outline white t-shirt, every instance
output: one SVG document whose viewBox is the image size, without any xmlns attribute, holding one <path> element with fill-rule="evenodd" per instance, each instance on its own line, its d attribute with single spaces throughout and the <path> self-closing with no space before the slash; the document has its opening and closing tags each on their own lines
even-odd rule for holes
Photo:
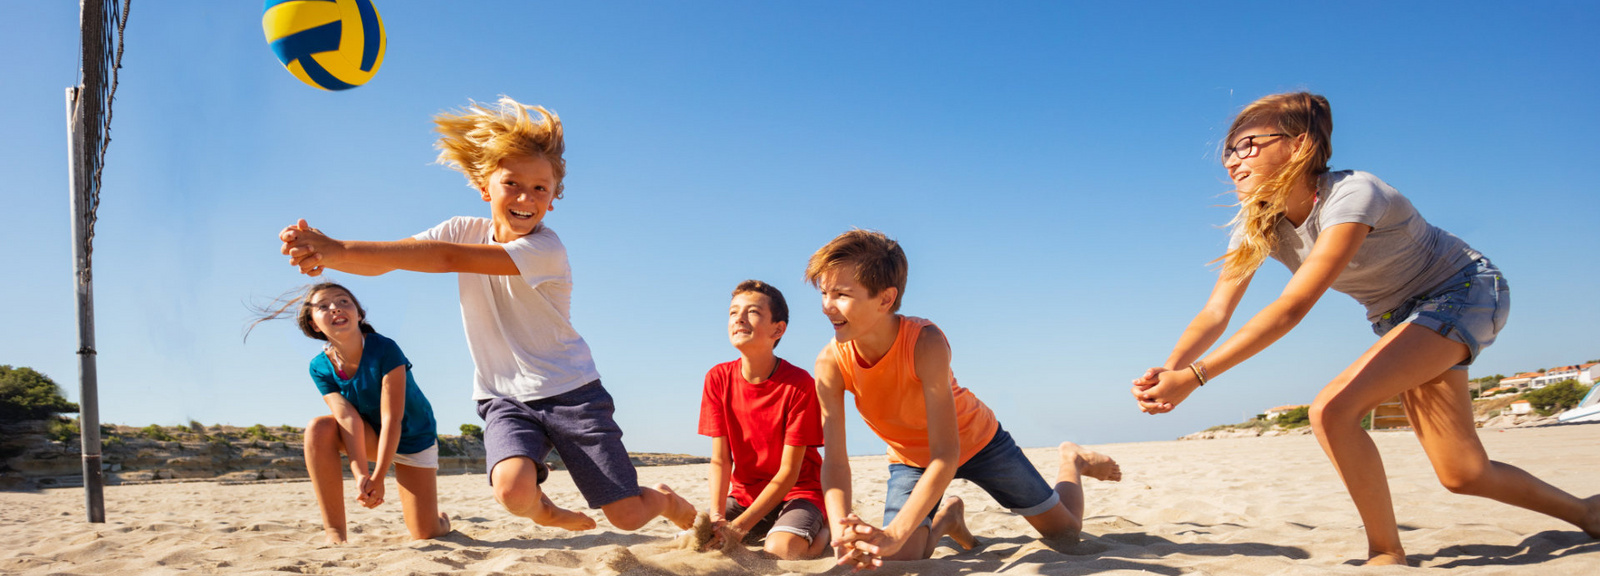
<svg viewBox="0 0 1600 576">
<path fill-rule="evenodd" d="M 1271 257 L 1285 264 L 1292 272 L 1297 270 L 1308 256 L 1321 232 L 1338 224 L 1357 223 L 1368 225 L 1372 229 L 1346 268 L 1331 285 L 1332 289 L 1350 295 L 1366 307 L 1368 319 L 1374 322 L 1385 313 L 1447 280 L 1455 273 L 1482 256 L 1459 238 L 1426 222 L 1407 198 L 1372 174 L 1359 171 L 1338 171 L 1325 174 L 1320 179 L 1317 200 L 1306 220 L 1298 228 L 1281 218 L 1276 225 L 1277 245 Z M 1241 243 L 1241 231 L 1235 228 L 1230 244 L 1230 250 Z"/>
<path fill-rule="evenodd" d="M 458 273 L 462 316 L 469 348 L 475 367 L 474 400 L 508 396 L 524 402 L 558 396 L 599 378 L 589 348 L 570 322 L 572 279 L 566 250 L 554 231 L 543 225 L 527 235 L 507 243 L 494 242 L 492 222 L 489 218 L 454 217 L 412 238 L 467 244 L 493 244 L 502 246 L 515 262 L 521 276 L 495 276 L 471 273 Z"/>
</svg>

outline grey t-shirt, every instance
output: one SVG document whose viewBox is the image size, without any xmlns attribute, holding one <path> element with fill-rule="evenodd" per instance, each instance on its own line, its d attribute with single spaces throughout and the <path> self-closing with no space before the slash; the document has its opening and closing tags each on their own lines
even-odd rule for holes
<svg viewBox="0 0 1600 576">
<path fill-rule="evenodd" d="M 1336 225 L 1355 222 L 1367 225 L 1372 229 L 1347 267 L 1332 284 L 1332 289 L 1350 295 L 1366 307 L 1369 321 L 1375 321 L 1407 300 L 1436 286 L 1481 256 L 1461 239 L 1426 222 L 1406 198 L 1372 174 L 1358 171 L 1339 171 L 1326 174 L 1320 180 L 1317 201 L 1306 221 L 1298 228 L 1281 218 L 1276 227 L 1278 243 L 1272 257 L 1295 272 L 1309 255 L 1320 232 Z M 1230 250 L 1241 242 L 1240 232 L 1236 227 L 1230 242 Z"/>
</svg>

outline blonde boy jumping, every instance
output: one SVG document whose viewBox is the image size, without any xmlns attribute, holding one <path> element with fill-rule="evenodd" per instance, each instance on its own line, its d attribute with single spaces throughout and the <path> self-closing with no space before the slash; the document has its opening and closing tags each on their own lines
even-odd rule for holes
<svg viewBox="0 0 1600 576">
<path fill-rule="evenodd" d="M 929 557 L 945 534 L 967 550 L 977 543 L 965 525 L 962 500 L 953 496 L 939 500 L 954 477 L 973 481 L 1002 505 L 1024 517 L 1046 540 L 1075 543 L 1082 527 L 1084 504 L 1081 476 L 1111 481 L 1121 480 L 1120 467 L 1111 458 L 1069 442 L 1059 445 L 1060 467 L 1053 490 L 1001 426 L 990 409 L 968 390 L 958 385 L 950 367 L 951 353 L 944 334 L 931 321 L 897 314 L 906 285 L 908 262 L 900 245 L 878 231 L 854 230 L 841 234 L 811 256 L 805 278 L 822 292 L 822 310 L 833 325 L 835 337 L 817 357 L 815 373 L 825 438 L 822 478 L 828 515 L 832 520 L 833 544 L 839 563 L 860 569 L 881 566 L 883 560 L 915 560 Z M 890 467 L 882 528 L 868 524 L 852 513 L 851 480 L 845 440 L 844 396 L 847 391 L 855 396 L 855 404 L 865 423 L 887 444 Z"/>
<path fill-rule="evenodd" d="M 458 274 L 462 316 L 475 369 L 474 398 L 484 422 L 488 475 L 496 499 L 509 511 L 542 525 L 584 531 L 597 525 L 587 514 L 557 507 L 539 487 L 549 472 L 543 461 L 553 447 L 591 508 L 599 508 L 617 529 L 636 530 L 660 515 L 682 528 L 692 527 L 696 509 L 665 485 L 641 488 L 613 417 L 614 402 L 601 383 L 587 345 L 570 323 L 572 275 L 563 243 L 542 220 L 563 195 L 564 144 L 561 120 L 552 112 L 502 97 L 496 109 L 474 104 L 458 112 L 437 115 L 439 161 L 463 173 L 490 208 L 489 218 L 455 217 L 410 238 L 389 242 L 340 241 L 327 236 L 302 221 L 281 231 L 282 250 L 303 273 L 316 277 L 326 268 L 369 276 L 396 270 Z"/>
</svg>

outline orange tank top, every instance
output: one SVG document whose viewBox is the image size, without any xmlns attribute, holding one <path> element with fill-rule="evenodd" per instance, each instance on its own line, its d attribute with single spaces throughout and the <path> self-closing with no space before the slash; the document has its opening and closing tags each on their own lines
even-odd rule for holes
<svg viewBox="0 0 1600 576">
<path fill-rule="evenodd" d="M 864 421 L 888 446 L 888 456 L 892 462 L 925 468 L 931 461 L 927 424 L 926 404 L 922 392 L 922 382 L 915 371 L 914 350 L 923 328 L 934 324 L 926 319 L 902 316 L 896 340 L 887 354 L 874 365 L 868 366 L 853 342 L 831 344 L 834 358 L 843 376 L 845 389 L 855 396 L 855 404 Z M 988 444 L 998 430 L 998 423 L 991 410 L 968 390 L 959 386 L 952 371 L 950 382 L 954 402 L 960 447 L 958 465 L 963 464 Z"/>
</svg>

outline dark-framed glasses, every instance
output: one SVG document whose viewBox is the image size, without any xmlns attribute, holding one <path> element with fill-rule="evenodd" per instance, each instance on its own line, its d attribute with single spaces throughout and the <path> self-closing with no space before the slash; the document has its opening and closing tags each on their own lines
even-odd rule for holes
<svg viewBox="0 0 1600 576">
<path fill-rule="evenodd" d="M 1242 160 L 1254 156 L 1257 151 L 1256 138 L 1271 137 L 1286 137 L 1291 135 L 1284 133 L 1272 133 L 1268 134 L 1257 134 L 1245 136 L 1238 139 L 1233 145 L 1227 146 L 1224 150 L 1224 161 L 1231 157 L 1236 157 Z"/>
</svg>

